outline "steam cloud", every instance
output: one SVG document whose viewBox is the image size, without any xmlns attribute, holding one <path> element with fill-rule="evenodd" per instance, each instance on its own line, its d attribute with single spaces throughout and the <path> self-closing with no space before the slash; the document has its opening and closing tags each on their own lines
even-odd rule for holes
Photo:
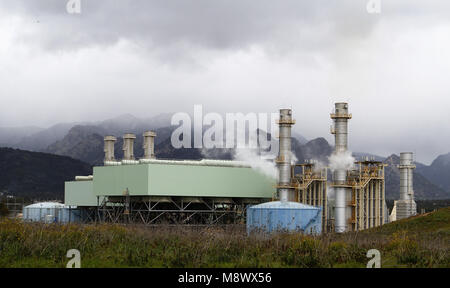
<svg viewBox="0 0 450 288">
<path fill-rule="evenodd" d="M 350 151 L 345 151 L 347 152 L 336 153 L 338 154 L 334 153 L 329 157 L 329 166 L 332 171 L 341 170 L 350 170 L 352 169 L 354 165 L 355 159 Z"/>
<path fill-rule="evenodd" d="M 312 161 L 314 161 L 313 171 L 316 173 L 319 173 L 323 171 L 323 169 L 327 168 L 327 165 L 321 161 L 320 160 L 312 159 Z"/>
<path fill-rule="evenodd" d="M 234 160 L 245 162 L 249 164 L 253 169 L 263 174 L 272 179 L 278 180 L 278 170 L 275 163 L 272 159 L 266 159 L 257 154 L 257 150 L 253 149 L 236 149 L 234 156 Z"/>
</svg>

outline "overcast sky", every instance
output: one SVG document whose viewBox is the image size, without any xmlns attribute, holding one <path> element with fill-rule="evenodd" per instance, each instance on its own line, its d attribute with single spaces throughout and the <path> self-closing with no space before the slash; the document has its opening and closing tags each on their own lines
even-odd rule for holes
<svg viewBox="0 0 450 288">
<path fill-rule="evenodd" d="M 101 120 L 126 113 L 141 117 L 147 117 L 165 112 L 192 111 L 194 104 L 203 104 L 205 112 L 273 112 L 284 107 L 292 107 L 297 122 L 295 130 L 310 139 L 323 135 L 332 143 L 329 114 L 335 101 L 348 101 L 353 118 L 350 124 L 350 149 L 384 155 L 408 151 L 417 152 L 417 160 L 428 163 L 438 155 L 450 152 L 450 0 L 381 0 L 381 14 L 369 14 L 366 9 L 367 0 L 328 1 L 218 0 L 81 0 L 82 13 L 77 15 L 66 13 L 66 0 L 0 0 L 0 126 L 36 125 L 45 127 L 58 122 Z"/>
</svg>

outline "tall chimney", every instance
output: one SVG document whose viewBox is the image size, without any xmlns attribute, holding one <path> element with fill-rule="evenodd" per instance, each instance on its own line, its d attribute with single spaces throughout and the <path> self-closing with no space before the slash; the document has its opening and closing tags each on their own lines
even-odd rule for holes
<svg viewBox="0 0 450 288">
<path fill-rule="evenodd" d="M 347 187 L 347 171 L 344 169 L 338 169 L 333 172 L 333 183 L 335 191 L 335 231 L 339 233 L 345 232 L 348 228 L 346 227 L 351 216 L 351 210 L 347 204 L 351 199 L 351 191 L 349 187 Z M 348 120 L 352 118 L 352 115 L 348 113 L 348 103 L 335 103 L 335 111 L 330 115 L 334 122 L 334 127 L 331 132 L 331 133 L 335 135 L 335 149 L 334 153 L 337 155 L 347 152 L 348 146 Z"/>
<path fill-rule="evenodd" d="M 134 141 L 136 138 L 137 137 L 133 134 L 125 134 L 123 137 L 123 148 L 124 156 L 123 160 L 134 160 Z"/>
<path fill-rule="evenodd" d="M 115 161 L 114 149 L 114 145 L 117 139 L 113 136 L 108 136 L 104 137 L 104 151 L 105 155 L 104 162 Z"/>
<path fill-rule="evenodd" d="M 143 159 L 154 159 L 155 157 L 154 144 L 154 140 L 156 136 L 156 133 L 152 131 L 148 131 L 143 134 L 144 141 L 143 142 L 144 155 Z"/>
<path fill-rule="evenodd" d="M 277 161 L 278 165 L 279 173 L 278 192 L 278 196 L 281 201 L 295 201 L 295 191 L 293 187 L 291 187 L 291 154 L 292 156 L 291 147 L 291 126 L 295 124 L 295 120 L 292 119 L 292 113 L 291 109 L 280 109 L 280 118 L 278 122 L 279 126 L 279 153 Z"/>
<path fill-rule="evenodd" d="M 404 152 L 400 154 L 400 162 L 398 166 L 400 174 L 400 199 L 397 203 L 397 220 L 410 217 L 417 214 L 416 205 L 414 200 L 413 179 L 413 171 L 416 167 L 413 160 L 413 152 Z"/>
</svg>

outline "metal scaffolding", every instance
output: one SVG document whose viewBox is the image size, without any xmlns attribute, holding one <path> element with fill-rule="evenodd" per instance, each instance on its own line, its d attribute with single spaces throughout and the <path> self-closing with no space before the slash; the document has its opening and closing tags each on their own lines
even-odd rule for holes
<svg viewBox="0 0 450 288">
<path fill-rule="evenodd" d="M 353 231 L 358 231 L 383 225 L 385 222 L 385 217 L 386 213 L 385 209 L 385 186 L 384 169 L 387 165 L 381 162 L 373 160 L 366 159 L 362 161 L 356 162 L 357 168 L 348 172 L 348 185 L 351 186 L 351 200 L 348 204 L 351 210 L 350 222 L 348 226 Z"/>
<path fill-rule="evenodd" d="M 223 198 L 219 199 L 211 198 L 162 197 L 142 197 L 125 195 L 123 196 L 112 196 L 104 197 L 97 207 L 83 207 L 83 221 L 89 222 L 126 223 L 132 223 L 149 225 L 160 224 L 183 224 L 187 225 L 191 224 L 198 225 L 205 224 L 209 225 L 220 224 L 235 224 L 244 222 L 246 209 L 248 205 L 262 203 L 262 200 L 252 199 L 243 199 Z"/>
<path fill-rule="evenodd" d="M 309 161 L 303 164 L 297 164 L 292 166 L 293 183 L 297 196 L 297 201 L 301 203 L 322 208 L 322 231 L 325 232 L 329 231 L 328 225 L 327 180 L 327 167 L 319 167 L 315 161 Z M 295 174 L 295 167 L 301 167 L 301 174 Z"/>
</svg>

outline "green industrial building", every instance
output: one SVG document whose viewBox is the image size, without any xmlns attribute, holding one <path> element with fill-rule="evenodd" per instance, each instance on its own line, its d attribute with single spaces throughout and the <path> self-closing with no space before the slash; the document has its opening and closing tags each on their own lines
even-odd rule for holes
<svg viewBox="0 0 450 288">
<path fill-rule="evenodd" d="M 245 163 L 234 161 L 212 160 L 189 161 L 185 160 L 168 160 L 143 159 L 139 160 L 105 161 L 105 166 L 94 167 L 92 176 L 84 176 L 76 177 L 76 181 L 65 182 L 65 205 L 76 206 L 85 221 L 127 222 L 127 221 L 147 224 L 168 223 L 198 223 L 203 224 L 237 222 L 244 214 L 245 208 L 250 204 L 257 204 L 272 200 L 276 192 L 276 180 L 265 175 Z"/>
</svg>

